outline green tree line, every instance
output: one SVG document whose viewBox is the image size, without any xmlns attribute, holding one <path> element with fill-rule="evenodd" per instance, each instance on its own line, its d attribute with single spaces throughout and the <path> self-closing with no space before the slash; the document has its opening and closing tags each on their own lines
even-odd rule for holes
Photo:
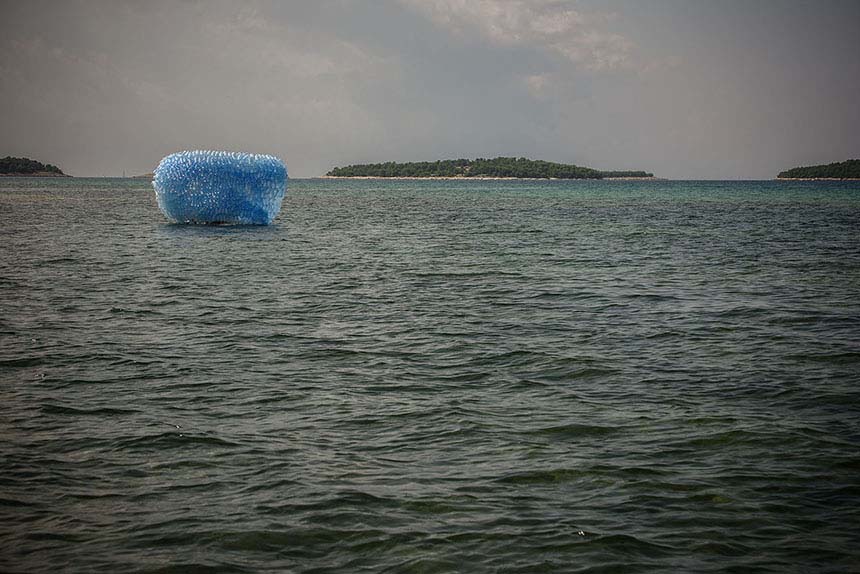
<svg viewBox="0 0 860 574">
<path fill-rule="evenodd" d="M 46 164 L 27 158 L 20 158 L 8 156 L 0 159 L 0 174 L 31 174 L 41 172 L 54 173 L 60 175 L 64 175 L 62 171 L 57 167 L 50 164 Z"/>
<path fill-rule="evenodd" d="M 443 160 L 432 162 L 411 162 L 399 163 L 393 162 L 353 165 L 332 168 L 326 175 L 340 177 L 496 177 L 529 178 L 586 179 L 601 179 L 605 177 L 651 177 L 652 174 L 641 171 L 621 171 L 603 172 L 589 168 L 524 158 L 498 157 L 493 159 L 478 158 L 473 160 L 465 159 Z"/>
<path fill-rule="evenodd" d="M 860 179 L 860 159 L 850 160 L 823 165 L 799 167 L 787 170 L 779 173 L 778 178 L 835 178 Z"/>
<path fill-rule="evenodd" d="M 619 171 L 602 171 L 600 172 L 604 178 L 615 178 L 634 177 L 636 178 L 653 177 L 653 173 L 642 171 Z"/>
</svg>

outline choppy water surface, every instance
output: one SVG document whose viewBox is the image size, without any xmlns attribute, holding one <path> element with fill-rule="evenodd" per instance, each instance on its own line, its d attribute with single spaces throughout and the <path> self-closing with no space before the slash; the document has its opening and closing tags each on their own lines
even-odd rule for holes
<svg viewBox="0 0 860 574">
<path fill-rule="evenodd" d="M 860 566 L 860 185 L 832 183 L 293 181 L 280 217 L 272 227 L 190 227 L 165 224 L 148 183 L 129 180 L 40 180 L 0 179 L 0 572 L 857 572 Z"/>
</svg>

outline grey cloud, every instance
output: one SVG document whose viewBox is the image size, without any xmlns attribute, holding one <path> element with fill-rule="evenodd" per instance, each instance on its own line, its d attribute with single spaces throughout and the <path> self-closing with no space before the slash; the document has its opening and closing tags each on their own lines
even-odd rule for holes
<svg viewBox="0 0 860 574">
<path fill-rule="evenodd" d="M 402 3 L 427 16 L 444 28 L 456 33 L 468 34 L 476 31 L 496 43 L 531 47 L 557 53 L 570 60 L 591 69 L 608 69 L 629 65 L 633 44 L 620 34 L 605 31 L 599 27 L 604 18 L 573 9 L 571 3 L 551 0 L 402 0 Z"/>
<path fill-rule="evenodd" d="M 855 100 L 860 88 L 859 4 L 835 0 L 811 4 L 797 0 L 703 3 L 663 0 L 647 3 L 630 0 L 420 0 L 217 1 L 151 2 L 83 0 L 55 1 L 6 2 L 0 28 L 0 155 L 24 155 L 56 164 L 76 175 L 114 175 L 150 171 L 162 156 L 180 149 L 237 149 L 283 156 L 293 176 L 317 176 L 333 165 L 370 161 L 516 155 L 609 168 L 647 169 L 668 177 L 768 177 L 794 164 L 841 160 L 860 155 L 860 113 Z"/>
</svg>

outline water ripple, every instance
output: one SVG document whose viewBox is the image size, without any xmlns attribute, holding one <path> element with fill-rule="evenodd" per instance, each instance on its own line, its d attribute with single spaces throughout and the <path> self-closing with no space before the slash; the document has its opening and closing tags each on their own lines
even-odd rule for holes
<svg viewBox="0 0 860 574">
<path fill-rule="evenodd" d="M 860 190 L 854 184 L 766 182 L 390 182 L 310 180 L 294 182 L 277 224 L 266 228 L 165 225 L 146 182 L 127 180 L 0 180 L 4 248 L 0 260 L 0 571 L 9 572 L 801 572 L 855 572 L 860 521 L 860 401 L 857 368 L 860 355 Z"/>
</svg>

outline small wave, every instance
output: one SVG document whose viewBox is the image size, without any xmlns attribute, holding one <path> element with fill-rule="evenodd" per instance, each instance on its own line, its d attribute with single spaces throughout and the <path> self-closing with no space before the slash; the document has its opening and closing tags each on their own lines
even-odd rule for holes
<svg viewBox="0 0 860 574">
<path fill-rule="evenodd" d="M 133 414 L 141 411 L 133 409 L 127 409 L 111 407 L 85 408 L 77 408 L 64 405 L 47 404 L 41 407 L 41 411 L 46 414 L 59 414 L 66 415 L 89 416 L 118 415 Z"/>
<path fill-rule="evenodd" d="M 653 333 L 651 333 L 645 336 L 645 339 L 655 341 L 653 340 L 672 339 L 679 339 L 689 337 L 689 334 L 679 330 L 663 330 Z"/>
<path fill-rule="evenodd" d="M 409 272 L 404 275 L 421 278 L 465 279 L 495 277 L 524 277 L 521 273 L 505 271 L 481 271 L 479 272 Z"/>
<path fill-rule="evenodd" d="M 719 310 L 713 313 L 713 316 L 718 318 L 725 319 L 752 318 L 757 318 L 757 319 L 763 315 L 768 315 L 772 312 L 770 309 L 761 307 L 738 306 Z"/>
<path fill-rule="evenodd" d="M 529 471 L 512 474 L 498 479 L 495 481 L 504 484 L 512 484 L 516 485 L 527 484 L 552 484 L 570 482 L 581 480 L 593 476 L 593 473 L 589 470 L 559 468 L 561 469 L 556 469 Z"/>
<path fill-rule="evenodd" d="M 237 572 L 237 573 L 248 572 L 254 572 L 254 570 L 243 567 L 237 564 L 210 564 L 202 562 L 185 562 L 181 561 L 173 564 L 157 566 L 140 570 L 141 574 L 219 574 Z"/>
<path fill-rule="evenodd" d="M 167 432 L 130 438 L 125 438 L 113 441 L 112 445 L 116 450 L 133 449 L 166 448 L 174 448 L 200 446 L 211 446 L 229 448 L 234 448 L 241 445 L 218 437 L 188 433 L 178 432 Z"/>
<path fill-rule="evenodd" d="M 653 293 L 632 293 L 625 296 L 627 299 L 640 300 L 651 302 L 676 301 L 682 300 L 679 296 Z"/>
<path fill-rule="evenodd" d="M 0 497 L 0 507 L 28 507 L 37 506 L 37 504 L 17 499 L 12 498 Z"/>
<path fill-rule="evenodd" d="M 29 367 L 43 365 L 46 359 L 42 357 L 20 357 L 20 358 L 0 360 L 0 368 L 7 367 L 11 368 L 20 367 Z"/>
<path fill-rule="evenodd" d="M 292 555 L 299 556 L 307 556 L 319 554 L 322 548 L 353 544 L 359 540 L 378 536 L 378 532 L 362 528 L 358 529 L 342 528 L 309 527 L 278 530 L 252 530 L 233 532 L 214 532 L 204 536 L 225 550 L 249 552 L 254 551 L 280 551 L 289 550 Z"/>
<path fill-rule="evenodd" d="M 622 432 L 622 428 L 614 427 L 573 423 L 564 425 L 554 426 L 529 431 L 529 434 L 540 435 L 547 435 L 555 437 L 572 438 L 599 436 L 606 436 Z"/>
<path fill-rule="evenodd" d="M 57 257 L 55 258 L 47 259 L 41 262 L 41 264 L 46 265 L 61 264 L 72 263 L 72 264 L 81 262 L 85 261 L 82 259 L 78 259 L 70 257 Z"/>
<path fill-rule="evenodd" d="M 860 351 L 849 351 L 840 353 L 810 353 L 789 355 L 787 358 L 798 361 L 807 362 L 822 363 L 838 365 L 846 365 L 860 362 Z"/>
<path fill-rule="evenodd" d="M 636 536 L 625 534 L 610 534 L 606 535 L 596 535 L 589 540 L 590 545 L 604 548 L 617 556 L 618 555 L 632 557 L 642 557 L 656 559 L 673 553 L 676 550 L 670 546 L 646 540 Z M 597 571 L 610 571 L 608 570 L 594 570 Z"/>
<path fill-rule="evenodd" d="M 502 235 L 511 234 L 515 235 L 526 234 L 539 234 L 546 233 L 546 231 L 541 229 L 521 228 L 515 229 L 486 229 L 475 232 L 475 235 Z"/>
<path fill-rule="evenodd" d="M 778 444 L 786 438 L 782 437 L 744 430 L 737 429 L 715 433 L 685 439 L 669 446 L 693 447 L 697 448 L 708 447 L 717 447 L 735 445 L 762 444 L 762 445 L 771 443 Z"/>
<path fill-rule="evenodd" d="M 112 314 L 129 315 L 138 317 L 149 316 L 155 316 L 162 315 L 162 313 L 153 309 L 137 309 L 122 307 L 111 307 L 108 312 Z"/>
</svg>

